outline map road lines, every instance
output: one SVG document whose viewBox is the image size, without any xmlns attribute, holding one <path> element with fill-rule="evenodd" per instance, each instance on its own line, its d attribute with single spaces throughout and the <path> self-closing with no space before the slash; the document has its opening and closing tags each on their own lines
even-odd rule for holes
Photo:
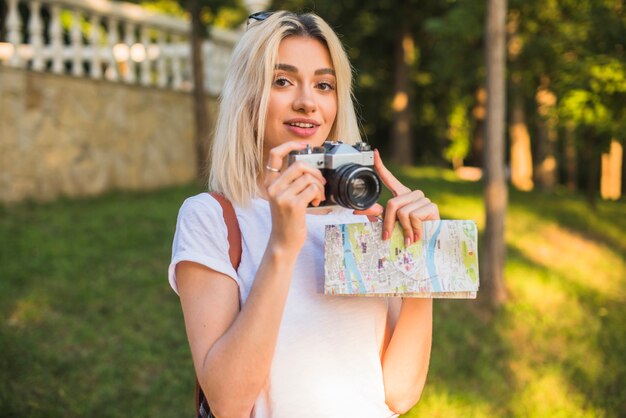
<svg viewBox="0 0 626 418">
<path fill-rule="evenodd" d="M 405 248 L 402 228 L 396 223 L 390 240 L 382 241 L 382 223 L 366 223 L 331 225 L 326 226 L 325 247 L 325 293 L 335 295 L 433 297 L 438 298 L 475 298 L 479 285 L 477 242 L 477 229 L 474 221 L 459 221 L 445 220 L 423 222 L 423 239 Z"/>
</svg>

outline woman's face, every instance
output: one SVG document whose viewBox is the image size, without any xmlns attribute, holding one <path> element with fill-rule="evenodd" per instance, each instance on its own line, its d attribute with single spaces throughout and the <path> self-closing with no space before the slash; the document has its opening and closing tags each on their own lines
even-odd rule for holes
<svg viewBox="0 0 626 418">
<path fill-rule="evenodd" d="M 289 36 L 281 41 L 278 52 L 278 61 L 274 70 L 274 76 L 269 98 L 265 130 L 264 154 L 266 158 L 270 149 L 288 141 L 308 142 L 312 146 L 320 146 L 327 138 L 335 120 L 337 109 L 336 78 L 330 55 L 326 47 L 318 40 L 309 37 Z"/>
</svg>

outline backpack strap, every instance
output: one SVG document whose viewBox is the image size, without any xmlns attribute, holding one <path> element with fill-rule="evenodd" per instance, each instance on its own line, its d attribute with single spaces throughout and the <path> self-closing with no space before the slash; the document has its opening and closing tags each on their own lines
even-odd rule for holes
<svg viewBox="0 0 626 418">
<path fill-rule="evenodd" d="M 229 250 L 229 257 L 234 269 L 237 270 L 241 260 L 242 247 L 241 240 L 241 233 L 235 211 L 232 203 L 221 194 L 216 192 L 210 192 L 211 196 L 216 199 L 222 208 L 224 221 L 227 227 L 228 232 Z"/>
<path fill-rule="evenodd" d="M 227 228 L 229 247 L 229 258 L 234 269 L 237 270 L 241 260 L 242 249 L 241 234 L 238 221 L 232 203 L 221 194 L 216 192 L 208 193 L 219 203 L 222 208 L 224 221 Z M 198 380 L 196 378 L 195 399 L 196 418 L 210 418 L 214 417 L 211 411 L 205 396 L 201 388 Z"/>
<path fill-rule="evenodd" d="M 234 269 L 237 270 L 241 260 L 242 247 L 241 238 L 241 233 L 235 211 L 231 202 L 221 194 L 216 192 L 208 193 L 219 203 L 222 208 L 224 221 L 226 225 L 228 233 L 229 251 L 229 257 Z M 207 418 L 214 417 L 197 379 L 196 380 L 195 400 L 196 412 L 197 418 Z M 374 216 L 368 215 L 369 222 L 378 222 L 381 220 Z"/>
</svg>

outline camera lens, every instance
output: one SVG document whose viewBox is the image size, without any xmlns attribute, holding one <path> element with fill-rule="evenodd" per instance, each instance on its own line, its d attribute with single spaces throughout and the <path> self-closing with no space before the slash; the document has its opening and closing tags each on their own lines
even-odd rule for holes
<svg viewBox="0 0 626 418">
<path fill-rule="evenodd" d="M 367 194 L 368 188 L 366 180 L 365 180 L 361 178 L 358 178 L 353 181 L 351 186 L 352 188 L 352 195 L 353 195 L 355 199 L 360 199 L 364 198 Z"/>
<path fill-rule="evenodd" d="M 363 210 L 372 206 L 379 198 L 381 189 L 380 185 L 380 181 L 375 171 L 369 167 L 356 164 L 345 164 L 337 169 L 333 174 L 329 182 L 331 194 L 336 203 L 344 207 L 359 210 Z"/>
</svg>

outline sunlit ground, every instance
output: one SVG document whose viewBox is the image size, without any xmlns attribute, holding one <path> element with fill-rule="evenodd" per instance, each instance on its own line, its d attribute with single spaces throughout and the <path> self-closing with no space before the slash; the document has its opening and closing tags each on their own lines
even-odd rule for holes
<svg viewBox="0 0 626 418">
<path fill-rule="evenodd" d="M 117 193 L 95 199 L 56 202 L 48 205 L 26 204 L 0 210 L 0 410 L 5 417 L 121 417 L 167 417 L 192 415 L 193 375 L 179 304 L 167 283 L 166 272 L 177 210 L 184 198 L 199 191 L 196 186 L 146 193 Z M 505 269 L 510 300 L 493 315 L 479 308 L 479 301 L 463 300 L 437 301 L 431 369 L 422 400 L 407 417 L 617 417 L 626 415 L 626 202 L 600 202 L 596 213 L 590 210 L 582 197 L 561 191 L 553 195 L 511 192 L 507 224 L 508 261 Z M 410 187 L 423 189 L 439 206 L 443 218 L 476 220 L 482 231 L 484 224 L 480 183 L 459 180 L 452 171 L 430 168 L 395 170 Z"/>
<path fill-rule="evenodd" d="M 560 192 L 555 196 L 512 191 L 510 198 L 506 237 L 508 248 L 506 275 L 511 300 L 494 316 L 483 313 L 472 302 L 436 301 L 435 333 L 430 377 L 420 403 L 408 416 L 449 417 L 483 417 L 504 416 L 527 417 L 605 417 L 626 415 L 626 392 L 624 385 L 626 374 L 626 276 L 626 229 L 623 215 L 626 211 L 625 203 L 601 202 L 596 213 L 591 211 L 582 197 Z M 479 184 L 457 182 L 448 171 L 439 180 L 427 170 L 407 169 L 403 173 L 439 201 L 443 218 L 478 220 L 479 229 L 484 230 L 484 218 Z"/>
</svg>

